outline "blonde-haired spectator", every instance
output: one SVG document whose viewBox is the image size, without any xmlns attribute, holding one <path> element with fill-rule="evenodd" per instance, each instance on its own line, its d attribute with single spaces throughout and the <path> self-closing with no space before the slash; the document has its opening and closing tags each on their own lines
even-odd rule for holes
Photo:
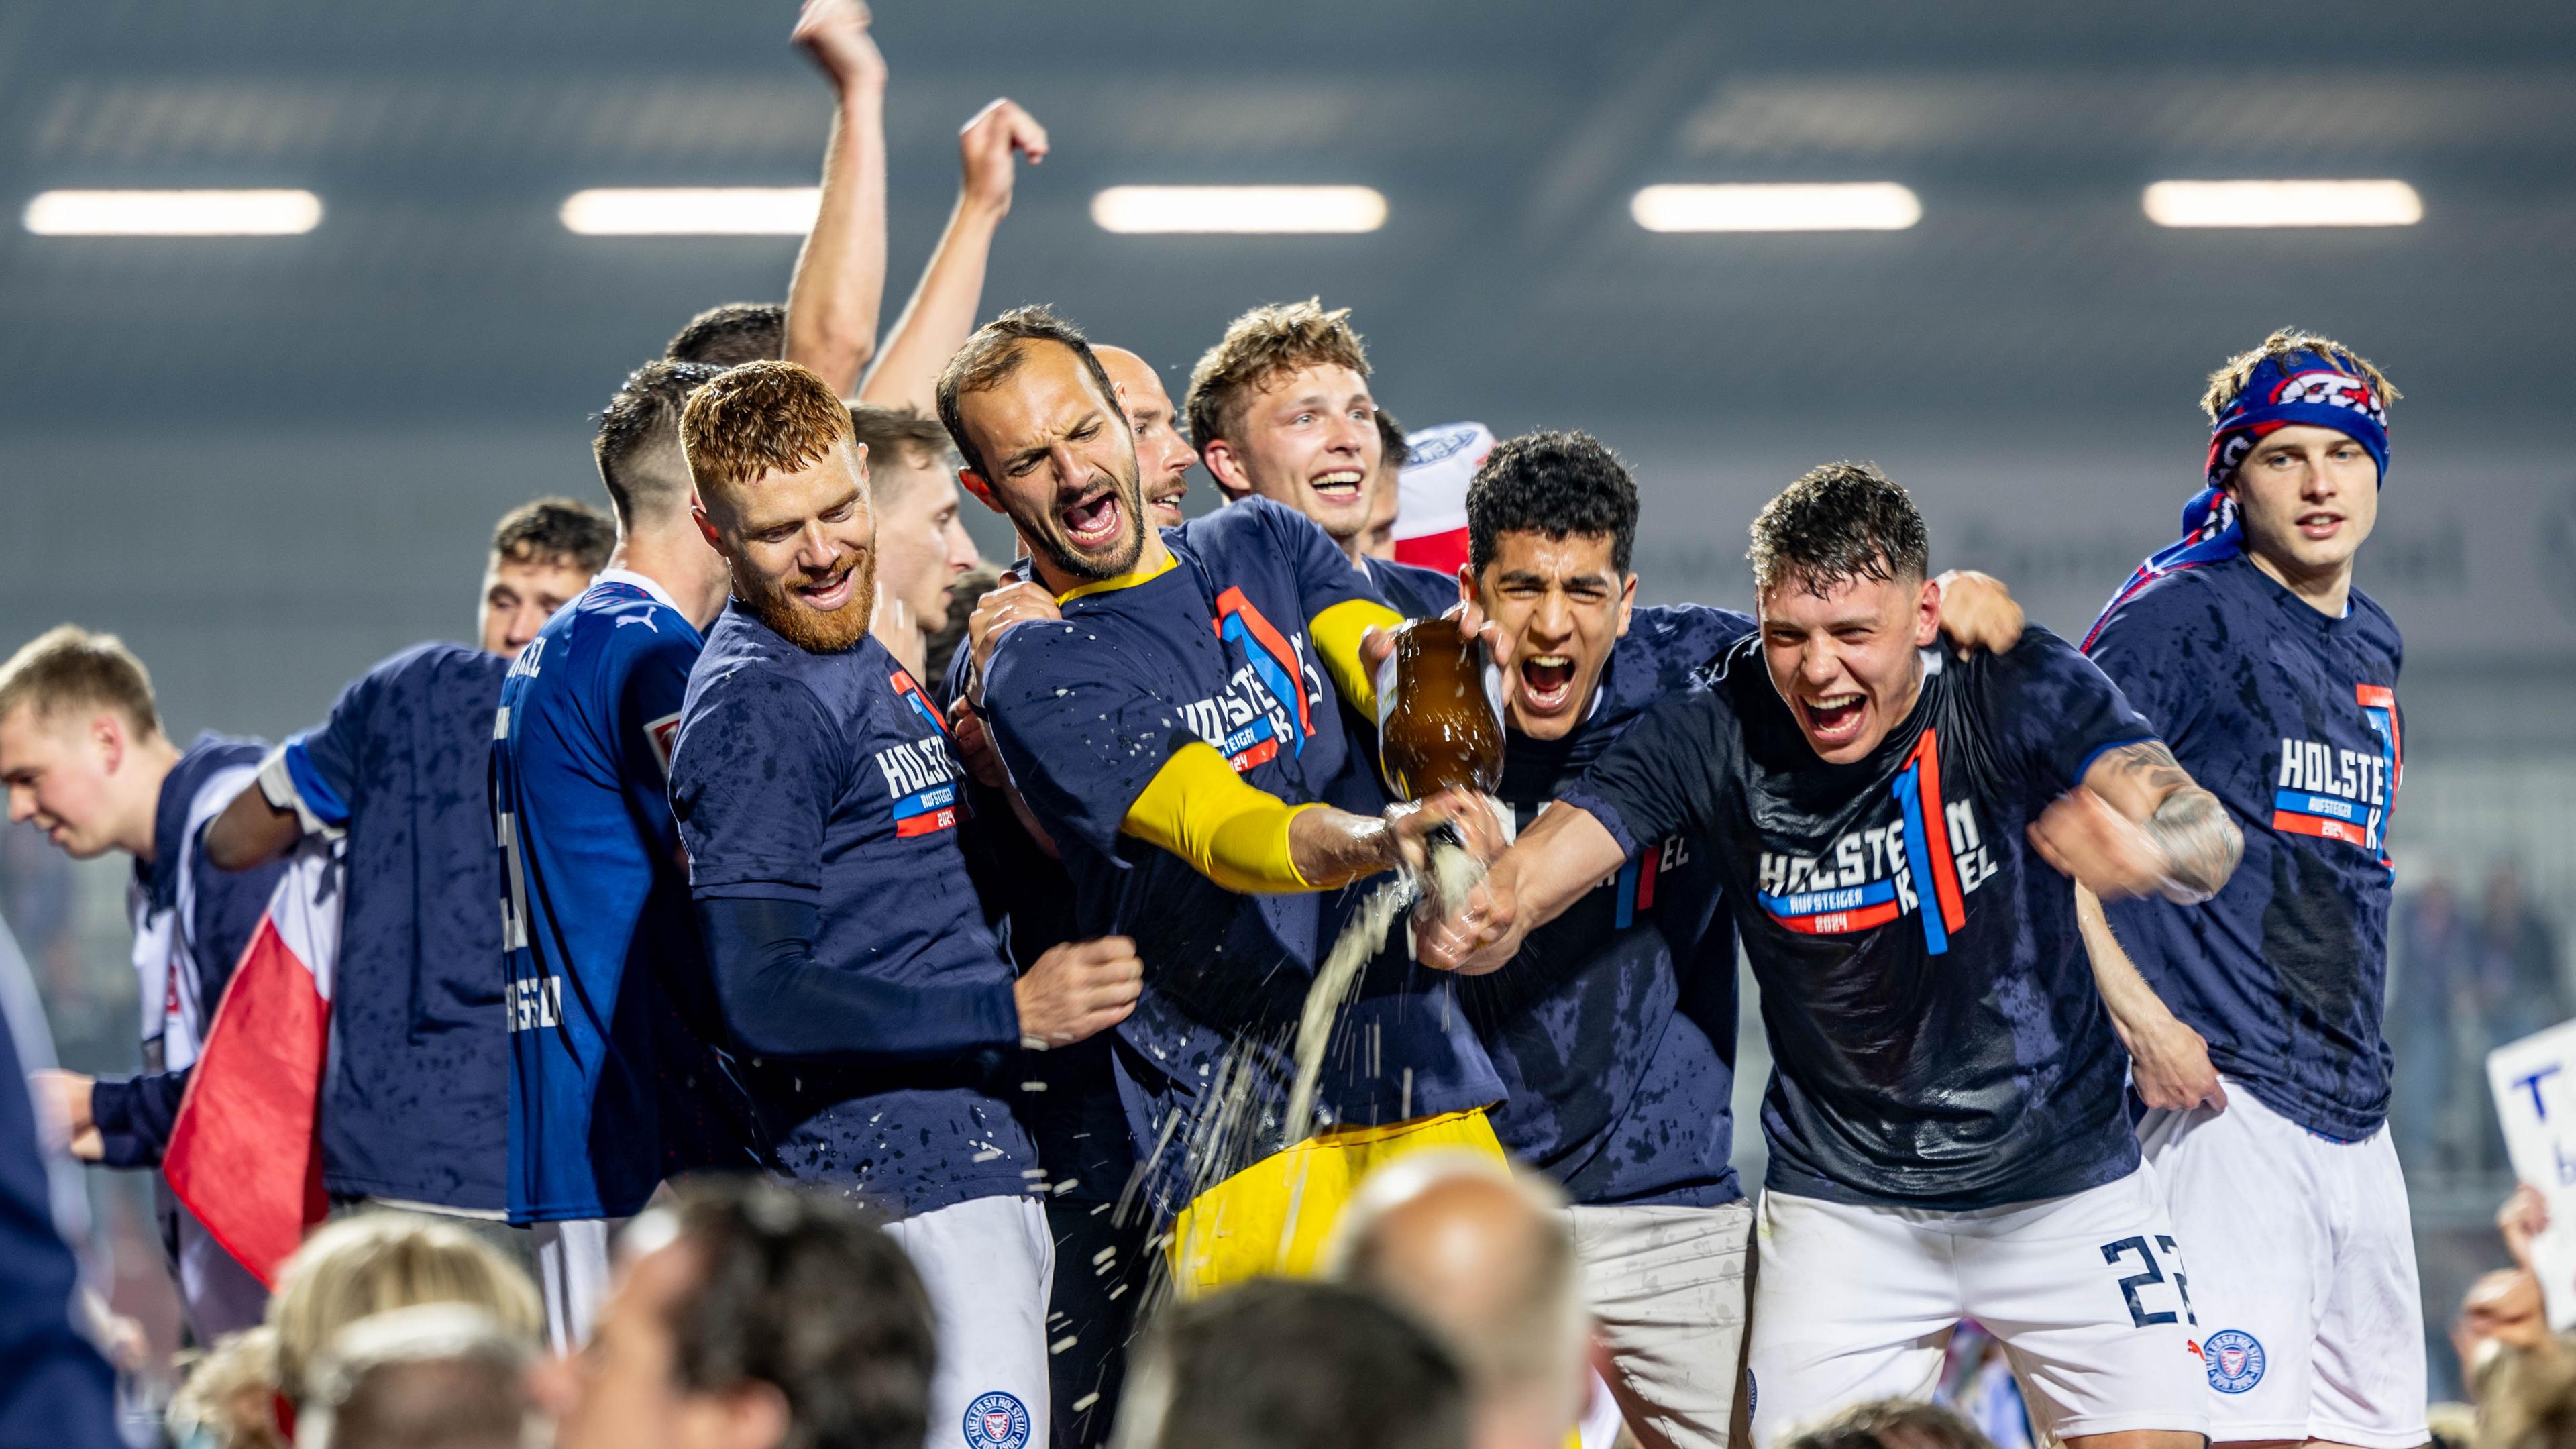
<svg viewBox="0 0 2576 1449">
<path fill-rule="evenodd" d="M 268 1309 L 268 1327 L 275 1333 L 278 1393 L 300 1407 L 312 1396 L 314 1368 L 341 1329 L 371 1315 L 425 1304 L 456 1303 L 486 1310 L 507 1332 L 538 1335 L 546 1322 L 536 1288 L 524 1272 L 463 1227 L 428 1216 L 377 1210 L 340 1218 L 316 1230 L 287 1262 Z"/>
</svg>

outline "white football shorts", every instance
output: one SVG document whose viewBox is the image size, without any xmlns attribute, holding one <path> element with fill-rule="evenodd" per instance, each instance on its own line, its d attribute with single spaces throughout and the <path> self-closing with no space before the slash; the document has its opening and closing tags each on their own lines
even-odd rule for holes
<svg viewBox="0 0 2576 1449">
<path fill-rule="evenodd" d="M 902 1246 L 922 1280 L 936 1319 L 937 1361 L 930 1388 L 927 1449 L 1048 1449 L 1051 1404 L 1046 1319 L 1055 1247 L 1040 1203 L 1027 1197 L 989 1195 L 888 1223 L 887 1231 Z"/>
<path fill-rule="evenodd" d="M 1986 1209 L 1952 1212 L 1838 1203 L 1765 1191 L 1756 1226 L 1757 1270 L 1749 1354 L 1754 1444 L 1769 1449 L 1855 1405 L 1883 1398 L 1931 1398 L 1948 1338 L 1958 1321 L 1973 1318 L 2004 1343 L 2036 1429 L 2057 1439 L 2141 1429 L 2207 1433 L 2207 1390 L 2186 1293 L 2183 1264 L 2151 1167 L 2074 1195 Z"/>
<path fill-rule="evenodd" d="M 2405 1183 L 2386 1127 L 2354 1143 L 2318 1136 L 2259 1102 L 2243 1084 L 2229 1080 L 2226 1110 L 2150 1111 L 2138 1125 L 2142 1146 L 2163 1187 L 2167 1210 L 2188 1252 L 2206 1362 L 2212 1438 L 2215 1442 L 2316 1439 L 2377 1449 L 2411 1449 L 2426 1442 L 2427 1365 L 2419 1281 Z"/>
</svg>

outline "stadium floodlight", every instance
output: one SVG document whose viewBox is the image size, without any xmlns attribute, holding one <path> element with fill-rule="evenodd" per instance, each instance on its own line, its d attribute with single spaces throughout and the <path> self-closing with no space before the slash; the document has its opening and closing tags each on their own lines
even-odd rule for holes
<svg viewBox="0 0 2576 1449">
<path fill-rule="evenodd" d="M 26 231 L 43 236 L 131 236 L 192 237 L 297 235 L 312 231 L 322 219 L 323 203 L 313 192 L 299 189 L 50 190 L 33 196 L 22 213 Z"/>
<path fill-rule="evenodd" d="M 1782 232 L 1908 229 L 1923 215 L 1919 199 L 1910 188 L 1891 182 L 1859 183 L 1721 184 L 1667 184 L 1644 187 L 1631 200 L 1631 216 L 1646 230 L 1663 233 L 1714 232 Z"/>
<path fill-rule="evenodd" d="M 574 234 L 597 236 L 801 236 L 811 230 L 820 205 L 820 188 L 805 187 L 678 187 L 585 189 L 568 196 L 560 208 L 561 223 Z"/>
<path fill-rule="evenodd" d="M 2255 228 L 2404 226 L 2419 223 L 2424 211 L 2414 187 L 2400 180 L 2269 180 L 2191 181 L 2168 180 L 2148 185 L 2141 200 L 2146 214 L 2157 225 L 2170 228 Z"/>
<path fill-rule="evenodd" d="M 1371 187 L 1351 185 L 1228 186 L 1206 185 L 1148 186 L 1115 186 L 1096 193 L 1091 205 L 1092 219 L 1105 231 L 1122 234 L 1351 234 L 1373 232 L 1383 226 L 1388 212 L 1386 197 Z"/>
</svg>

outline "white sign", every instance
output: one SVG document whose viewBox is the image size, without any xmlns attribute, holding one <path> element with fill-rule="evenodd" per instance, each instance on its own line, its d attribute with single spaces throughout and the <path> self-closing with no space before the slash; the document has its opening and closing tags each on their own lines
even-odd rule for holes
<svg viewBox="0 0 2576 1449">
<path fill-rule="evenodd" d="M 2548 1319 L 2553 1332 L 2576 1326 L 2576 1022 L 2568 1022 L 2495 1049 L 2487 1057 L 2489 1077 L 2511 1163 L 2518 1178 L 2540 1190 L 2546 1200 L 2551 1226 L 2532 1243 L 2534 1267 L 2543 1288 Z"/>
</svg>

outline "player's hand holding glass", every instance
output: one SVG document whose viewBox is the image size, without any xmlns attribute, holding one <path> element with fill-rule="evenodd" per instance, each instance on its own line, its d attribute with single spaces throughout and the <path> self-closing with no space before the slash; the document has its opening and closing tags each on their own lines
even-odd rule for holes
<svg viewBox="0 0 2576 1449">
<path fill-rule="evenodd" d="M 1132 939 L 1117 936 L 1062 944 L 1048 950 L 1012 985 L 1025 1047 L 1042 1050 L 1075 1044 L 1116 1025 L 1130 1015 L 1141 992 L 1141 962 Z"/>
</svg>

